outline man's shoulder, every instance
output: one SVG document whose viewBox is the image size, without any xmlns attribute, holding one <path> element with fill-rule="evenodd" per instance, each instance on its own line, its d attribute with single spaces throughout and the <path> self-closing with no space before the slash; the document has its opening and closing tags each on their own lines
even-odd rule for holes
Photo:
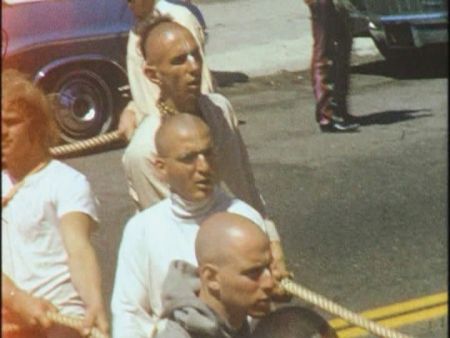
<svg viewBox="0 0 450 338">
<path fill-rule="evenodd" d="M 175 321 L 169 319 L 165 319 L 162 323 L 157 326 L 159 326 L 158 333 L 156 337 L 157 338 L 196 338 L 192 336 L 180 325 L 180 324 Z"/>
<path fill-rule="evenodd" d="M 208 93 L 206 94 L 202 94 L 199 99 L 200 103 L 206 104 L 212 104 L 219 107 L 223 110 L 228 110 L 232 109 L 232 106 L 230 102 L 226 97 L 221 94 L 217 93 Z"/>
<path fill-rule="evenodd" d="M 263 218 L 259 212 L 251 206 L 245 202 L 235 197 L 231 197 L 224 205 L 226 205 L 225 210 L 220 210 L 240 215 L 249 219 L 253 222 L 258 225 L 265 230 L 265 223 Z"/>
<path fill-rule="evenodd" d="M 56 160 L 51 160 L 47 167 L 43 169 L 43 174 L 54 182 L 72 182 L 82 180 L 87 180 L 86 176 L 82 173 L 70 166 L 60 161 Z"/>
<path fill-rule="evenodd" d="M 199 102 L 200 108 L 204 117 L 208 121 L 215 121 L 219 120 L 225 121 L 229 125 L 235 125 L 237 122 L 232 105 L 228 99 L 222 95 L 217 93 L 210 93 L 208 94 L 204 94 L 199 97 Z"/>
<path fill-rule="evenodd" d="M 160 221 L 165 217 L 167 217 L 168 211 L 170 208 L 170 202 L 168 198 L 167 198 L 138 213 L 131 217 L 126 226 L 126 232 L 138 232 L 155 229 L 159 229 Z"/>
</svg>

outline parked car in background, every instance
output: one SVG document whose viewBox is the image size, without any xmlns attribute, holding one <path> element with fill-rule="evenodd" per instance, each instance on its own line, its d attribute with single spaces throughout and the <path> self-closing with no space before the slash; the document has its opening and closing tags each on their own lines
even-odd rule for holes
<svg viewBox="0 0 450 338">
<path fill-rule="evenodd" d="M 56 118 L 63 140 L 70 142 L 102 134 L 115 127 L 118 119 L 118 115 L 125 103 L 121 89 L 128 84 L 125 63 L 127 35 L 134 19 L 125 0 L 2 0 L 2 68 L 15 68 L 28 74 L 49 93 L 57 93 L 59 107 Z"/>
<path fill-rule="evenodd" d="M 416 51 L 426 47 L 441 44 L 448 44 L 448 0 L 343 0 L 349 4 L 350 15 L 353 21 L 355 27 L 354 32 L 354 36 L 371 36 L 382 55 L 389 59 L 395 59 L 403 56 L 404 57 Z"/>
</svg>

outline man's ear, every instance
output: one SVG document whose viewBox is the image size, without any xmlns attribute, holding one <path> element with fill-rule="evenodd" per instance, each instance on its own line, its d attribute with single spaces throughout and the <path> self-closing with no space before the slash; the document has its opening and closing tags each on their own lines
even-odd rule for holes
<svg viewBox="0 0 450 338">
<path fill-rule="evenodd" d="M 144 73 L 149 80 L 159 86 L 161 85 L 161 80 L 160 75 L 156 67 L 152 65 L 145 64 L 143 69 Z"/>
<path fill-rule="evenodd" d="M 199 271 L 200 277 L 202 281 L 212 293 L 216 293 L 220 292 L 220 284 L 218 267 L 212 264 L 206 264 L 199 268 Z"/>
<path fill-rule="evenodd" d="M 155 156 L 151 161 L 152 165 L 155 169 L 157 173 L 158 178 L 164 181 L 167 181 L 167 173 L 165 160 L 161 157 L 159 156 Z"/>
</svg>

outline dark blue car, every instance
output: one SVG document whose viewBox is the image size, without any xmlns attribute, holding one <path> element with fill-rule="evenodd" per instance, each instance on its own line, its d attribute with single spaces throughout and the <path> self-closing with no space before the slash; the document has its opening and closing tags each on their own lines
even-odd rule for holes
<svg viewBox="0 0 450 338">
<path fill-rule="evenodd" d="M 380 52 L 388 59 L 393 59 L 406 56 L 412 52 L 434 45 L 443 45 L 448 44 L 448 0 L 343 0 L 349 4 L 350 12 L 354 22 L 355 30 L 355 35 L 370 35 L 373 39 Z"/>
<path fill-rule="evenodd" d="M 49 93 L 59 93 L 58 97 L 60 108 L 57 115 L 57 120 L 63 140 L 70 142 L 94 136 L 115 128 L 118 115 L 125 103 L 121 89 L 127 87 L 127 78 L 125 64 L 127 36 L 133 19 L 126 2 L 122 0 L 2 0 L 2 67 L 10 67 L 18 69 L 29 74 Z"/>
</svg>

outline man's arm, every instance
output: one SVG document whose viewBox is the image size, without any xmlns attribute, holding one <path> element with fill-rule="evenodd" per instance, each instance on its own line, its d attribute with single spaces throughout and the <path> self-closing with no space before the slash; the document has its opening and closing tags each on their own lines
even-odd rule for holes
<svg viewBox="0 0 450 338">
<path fill-rule="evenodd" d="M 280 240 L 276 241 L 271 241 L 270 244 L 272 259 L 271 271 L 274 278 L 278 283 L 283 279 L 292 277 L 292 273 L 288 271 L 286 264 L 282 247 Z M 288 294 L 277 282 L 277 284 L 272 293 L 272 299 L 277 302 L 286 302 L 291 301 L 292 295 Z"/>
<path fill-rule="evenodd" d="M 137 108 L 133 101 L 130 101 L 121 113 L 118 125 L 118 130 L 127 140 L 131 139 L 138 124 L 136 115 Z"/>
<path fill-rule="evenodd" d="M 86 315 L 83 325 L 83 334 L 88 334 L 94 325 L 105 334 L 108 334 L 109 327 L 104 307 L 101 289 L 101 280 L 100 271 L 95 252 L 90 240 L 90 233 L 94 226 L 94 222 L 90 216 L 81 212 L 71 212 L 61 216 L 60 227 L 63 240 L 68 256 L 69 266 L 71 278 L 83 301 L 86 307 Z"/>
<path fill-rule="evenodd" d="M 46 317 L 46 312 L 57 312 L 57 308 L 48 301 L 42 298 L 35 297 L 23 290 L 17 287 L 11 279 L 2 272 L 2 306 L 11 311 L 19 316 L 24 325 L 29 326 L 38 325 L 44 328 L 48 328 L 51 324 L 51 320 Z"/>
</svg>

